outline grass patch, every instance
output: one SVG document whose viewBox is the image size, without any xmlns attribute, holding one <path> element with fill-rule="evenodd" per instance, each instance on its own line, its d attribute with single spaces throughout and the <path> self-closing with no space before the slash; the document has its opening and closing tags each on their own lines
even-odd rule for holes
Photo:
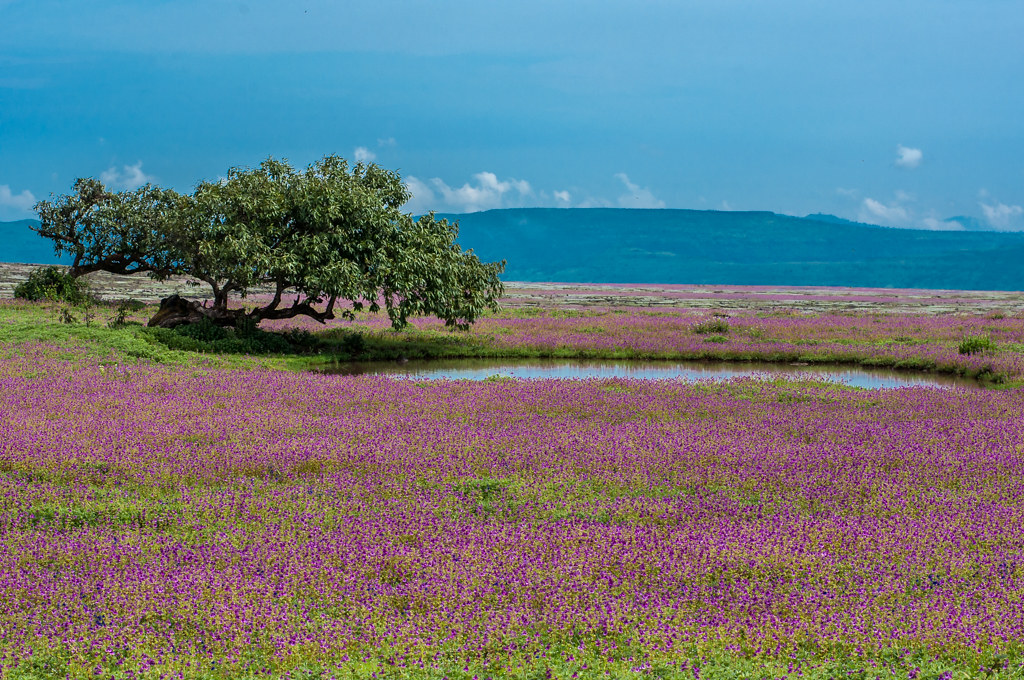
<svg viewBox="0 0 1024 680">
<path fill-rule="evenodd" d="M 959 353 L 963 355 L 969 355 L 992 352 L 996 348 L 995 344 L 989 336 L 970 336 L 961 341 L 958 346 Z"/>
<path fill-rule="evenodd" d="M 724 318 L 713 318 L 692 326 L 693 333 L 703 335 L 720 334 L 727 334 L 730 329 L 729 323 Z"/>
<path fill-rule="evenodd" d="M 223 328 L 207 323 L 173 329 L 149 328 L 142 325 L 156 309 L 112 302 L 94 305 L 95 322 L 61 323 L 61 304 L 13 301 L 0 306 L 0 344 L 9 352 L 28 345 L 45 344 L 57 351 L 77 353 L 78 358 L 109 363 L 151 362 L 172 365 L 199 364 L 211 368 L 267 368 L 300 371 L 327 370 L 336 362 L 450 359 L 547 359 L 744 361 L 830 363 L 946 373 L 980 380 L 989 384 L 1013 386 L 1022 382 L 1001 370 L 997 361 L 985 367 L 954 361 L 939 363 L 922 353 L 911 357 L 888 354 L 899 347 L 927 349 L 937 342 L 904 333 L 876 341 L 854 342 L 846 338 L 772 340 L 766 328 L 739 328 L 733 336 L 725 318 L 711 318 L 689 329 L 704 340 L 688 347 L 631 346 L 624 335 L 622 345 L 606 342 L 621 331 L 580 323 L 579 327 L 605 330 L 584 335 L 602 339 L 594 343 L 532 343 L 528 337 L 518 344 L 505 340 L 515 328 L 514 319 L 542 316 L 546 318 L 605 316 L 607 312 L 570 310 L 512 309 L 489 315 L 489 322 L 468 332 L 429 326 L 411 326 L 401 331 L 373 328 L 361 322 L 369 318 L 361 313 L 352 325 L 335 325 L 313 332 L 304 330 L 272 331 L 250 328 Z M 996 351 L 990 336 L 965 338 L 960 349 L 964 356 Z M 1007 343 L 1000 351 L 1017 352 L 1023 343 Z M 758 344 L 744 347 L 744 341 Z"/>
</svg>

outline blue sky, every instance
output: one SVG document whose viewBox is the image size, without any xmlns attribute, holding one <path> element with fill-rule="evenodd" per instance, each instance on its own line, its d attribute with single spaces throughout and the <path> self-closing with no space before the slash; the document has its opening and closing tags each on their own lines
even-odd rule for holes
<svg viewBox="0 0 1024 680">
<path fill-rule="evenodd" d="M 68 191 L 76 176 L 99 176 L 118 189 L 150 181 L 182 190 L 273 154 L 301 167 L 328 153 L 368 159 L 400 171 L 416 195 L 408 209 L 459 212 L 513 206 L 603 206 L 762 210 L 801 215 L 820 211 L 878 224 L 903 227 L 1024 229 L 1024 4 L 1017 0 L 696 1 L 414 0 L 220 0 L 110 1 L 0 0 L 0 220 L 29 217 L 34 201 Z M 962 224 L 943 221 L 953 215 L 974 218 Z"/>
</svg>

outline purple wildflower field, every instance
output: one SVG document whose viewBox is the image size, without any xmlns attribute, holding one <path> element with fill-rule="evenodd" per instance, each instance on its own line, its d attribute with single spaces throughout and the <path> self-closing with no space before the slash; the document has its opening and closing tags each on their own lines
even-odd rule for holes
<svg viewBox="0 0 1024 680">
<path fill-rule="evenodd" d="M 538 346 L 604 352 L 623 352 L 646 356 L 704 356 L 753 357 L 798 354 L 812 359 L 874 360 L 884 363 L 926 364 L 933 367 L 958 368 L 975 373 L 986 367 L 1013 375 L 1024 374 L 1024 355 L 1017 351 L 993 354 L 962 355 L 957 347 L 961 338 L 985 334 L 997 343 L 1020 343 L 1024 338 L 1024 318 L 890 316 L 878 318 L 849 315 L 789 315 L 759 316 L 755 314 L 734 315 L 722 320 L 730 329 L 711 338 L 691 331 L 709 320 L 707 313 L 609 313 L 584 319 L 541 317 L 518 320 L 481 320 L 478 333 L 493 335 L 492 343 L 509 347 Z"/>
<path fill-rule="evenodd" d="M 760 360 L 850 363 L 945 372 L 1014 382 L 1024 377 L 1024 314 L 1005 315 L 1001 313 L 928 315 L 919 313 L 811 313 L 783 310 L 768 313 L 744 310 L 713 314 L 706 310 L 657 310 L 617 308 L 547 309 L 517 309 L 478 321 L 464 339 L 489 356 L 531 355 L 605 358 Z M 400 344 L 404 340 L 389 333 L 390 325 L 384 315 L 358 315 L 355 321 L 335 320 L 327 328 L 377 334 Z M 305 318 L 266 323 L 266 328 L 281 330 L 297 328 L 315 332 L 320 325 Z M 412 329 L 451 338 L 441 322 L 428 318 L 412 319 Z M 970 338 L 982 338 L 990 343 L 985 351 L 963 353 L 961 343 Z M 726 330 L 701 332 L 702 327 L 719 322 Z M 418 336 L 406 334 L 410 341 Z"/>
<path fill-rule="evenodd" d="M 1020 677 L 1024 672 L 1024 397 L 1022 389 L 911 388 L 863 391 L 826 383 L 745 379 L 691 384 L 669 380 L 425 381 L 125 362 L 115 366 L 84 346 L 20 342 L 0 351 L 0 677 L 324 677 L 496 678 L 509 677 Z M 455 337 L 482 347 L 658 357 L 728 355 L 886 362 L 1020 379 L 1024 319 L 1014 315 L 831 315 L 735 313 L 724 319 L 701 311 L 590 309 L 502 313 Z M 384 321 L 363 317 L 330 326 L 385 336 Z M 989 351 L 961 355 L 958 342 L 982 334 L 993 342 Z M 433 320 L 419 320 L 411 338 L 444 334 Z M 729 325 L 714 341 L 693 327 L 716 320 Z"/>
</svg>

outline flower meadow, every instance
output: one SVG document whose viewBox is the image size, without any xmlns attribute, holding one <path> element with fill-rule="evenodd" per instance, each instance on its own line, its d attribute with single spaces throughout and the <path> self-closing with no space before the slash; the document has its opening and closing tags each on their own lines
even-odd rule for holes
<svg viewBox="0 0 1024 680">
<path fill-rule="evenodd" d="M 434 358 L 438 356 L 523 356 L 637 359 L 689 359 L 837 363 L 936 371 L 973 377 L 993 382 L 1018 382 L 1024 379 L 1024 313 L 953 314 L 889 313 L 868 314 L 848 312 L 810 313 L 789 310 L 712 312 L 705 310 L 660 310 L 620 308 L 557 309 L 515 308 L 479 320 L 468 333 L 455 340 L 439 321 L 427 318 L 412 319 L 410 332 L 393 334 L 384 315 L 360 315 L 353 321 L 339 319 L 329 323 L 327 333 L 360 332 L 395 356 Z M 306 318 L 266 323 L 267 328 L 314 330 L 319 325 Z M 962 346 L 966 340 L 981 340 L 984 349 L 965 353 Z M 424 338 L 436 341 L 424 348 Z"/>
<path fill-rule="evenodd" d="M 0 676 L 129 678 L 344 677 L 415 678 L 1022 677 L 1024 666 L 1024 390 L 910 388 L 868 391 L 806 381 L 741 380 L 695 383 L 632 380 L 428 381 L 138 364 L 103 365 L 85 348 L 22 342 L 0 354 Z M 982 326 L 1000 343 L 1020 342 L 1020 320 L 937 320 L 756 318 L 729 319 L 729 335 L 756 345 L 756 328 L 789 347 L 815 338 L 853 351 L 930 352 L 935 361 L 973 361 L 949 343 Z M 483 320 L 478 331 L 497 343 L 547 343 L 562 347 L 634 347 L 649 353 L 705 341 L 699 334 L 680 332 L 679 318 L 612 313 L 592 317 Z M 881 326 L 912 341 L 842 344 L 839 339 L 879 340 Z M 998 351 L 984 359 L 1017 371 L 1013 353 Z"/>
<path fill-rule="evenodd" d="M 706 358 L 753 359 L 761 357 L 821 361 L 836 361 L 935 369 L 978 375 L 1001 373 L 1007 376 L 1024 375 L 1024 317 L 999 318 L 962 316 L 889 315 L 876 317 L 850 314 L 740 314 L 722 318 L 694 312 L 661 313 L 614 311 L 583 317 L 538 316 L 524 319 L 483 320 L 479 333 L 493 335 L 492 343 L 503 346 L 537 346 L 572 349 L 578 352 L 668 358 L 678 356 Z M 1009 350 L 962 355 L 958 344 L 967 337 L 985 337 Z M 701 330 L 714 327 L 717 321 L 723 331 Z"/>
</svg>

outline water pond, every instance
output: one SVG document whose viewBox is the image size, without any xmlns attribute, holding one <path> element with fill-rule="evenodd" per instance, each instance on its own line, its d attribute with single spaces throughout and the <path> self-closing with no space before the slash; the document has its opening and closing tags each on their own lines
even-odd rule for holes
<svg viewBox="0 0 1024 680">
<path fill-rule="evenodd" d="M 787 364 L 756 362 L 716 362 L 526 359 L 457 359 L 453 360 L 422 360 L 402 362 L 352 362 L 335 364 L 320 372 L 347 375 L 384 375 L 417 379 L 483 380 L 497 375 L 518 379 L 558 378 L 563 379 L 608 378 L 675 379 L 692 382 L 703 380 L 721 380 L 749 376 L 766 378 L 802 376 L 864 388 L 875 389 L 911 386 L 978 387 L 978 382 L 967 378 L 931 373 L 822 364 Z"/>
</svg>

